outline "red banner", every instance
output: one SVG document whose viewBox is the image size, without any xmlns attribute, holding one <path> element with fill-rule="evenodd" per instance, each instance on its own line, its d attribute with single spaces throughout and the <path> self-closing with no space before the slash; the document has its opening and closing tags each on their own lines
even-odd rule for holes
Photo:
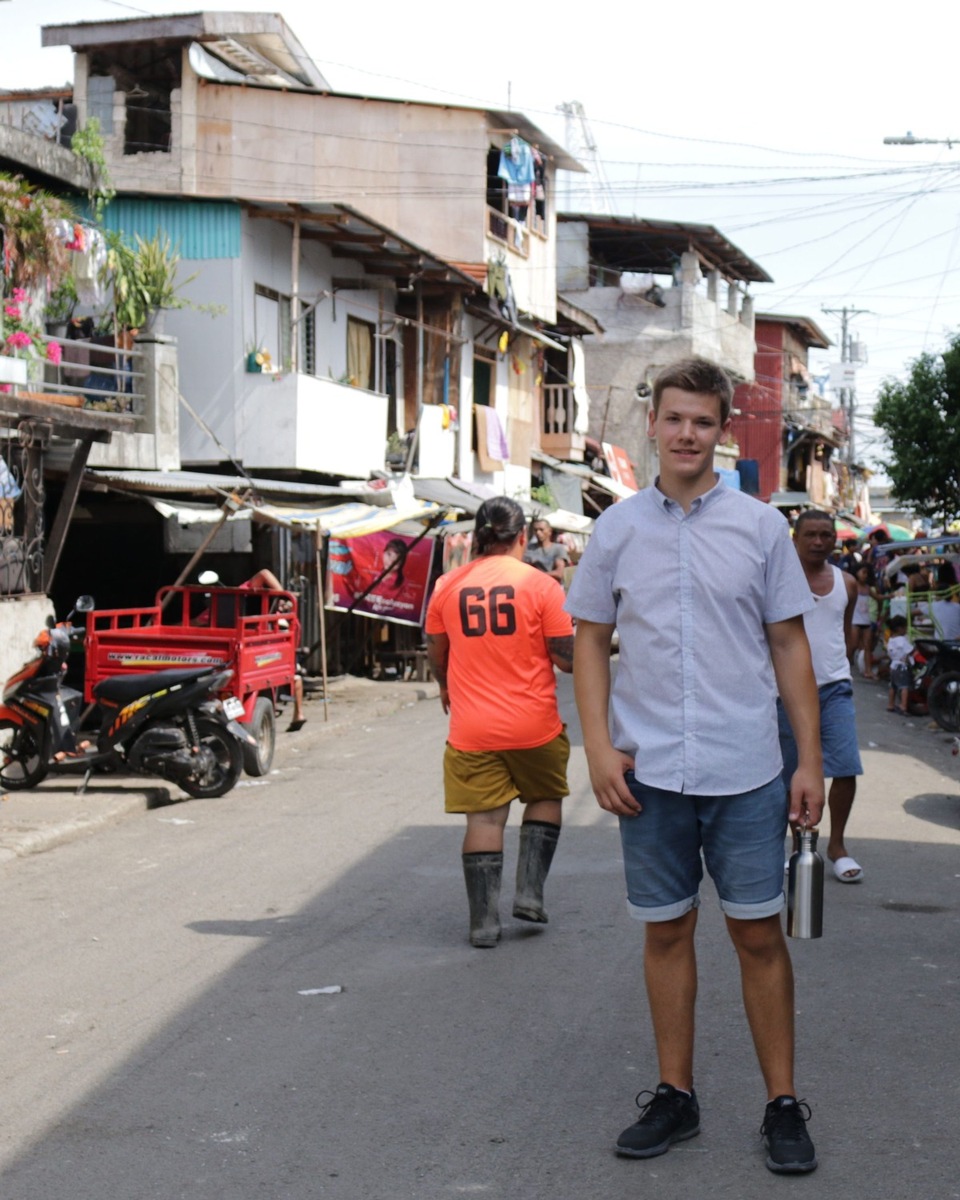
<svg viewBox="0 0 960 1200">
<path fill-rule="evenodd" d="M 430 577 L 435 538 L 427 537 L 417 540 L 388 530 L 349 538 L 330 537 L 327 576 L 327 607 L 341 611 L 352 611 L 359 614 L 416 626 L 422 625 Z M 366 590 L 386 571 L 371 590 Z"/>
<path fill-rule="evenodd" d="M 602 443 L 603 453 L 611 478 L 637 492 L 638 488 L 629 456 L 622 447 L 608 443 Z"/>
</svg>

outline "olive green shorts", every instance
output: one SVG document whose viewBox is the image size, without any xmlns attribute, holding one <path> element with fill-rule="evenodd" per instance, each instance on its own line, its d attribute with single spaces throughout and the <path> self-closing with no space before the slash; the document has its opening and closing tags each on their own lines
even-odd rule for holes
<svg viewBox="0 0 960 1200">
<path fill-rule="evenodd" d="M 524 803 L 560 799 L 569 794 L 566 771 L 570 750 L 570 745 L 565 729 L 553 739 L 540 747 L 499 751 L 460 751 L 447 744 L 444 760 L 445 811 L 449 813 L 470 813 L 494 810 L 518 798 Z"/>
</svg>

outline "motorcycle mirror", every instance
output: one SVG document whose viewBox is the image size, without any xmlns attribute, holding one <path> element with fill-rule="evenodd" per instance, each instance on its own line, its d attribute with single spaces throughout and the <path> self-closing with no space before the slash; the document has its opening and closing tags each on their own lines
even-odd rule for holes
<svg viewBox="0 0 960 1200">
<path fill-rule="evenodd" d="M 85 612 L 92 611 L 95 607 L 95 601 L 93 596 L 85 594 L 78 597 L 74 606 L 74 611 L 79 612 Z"/>
</svg>

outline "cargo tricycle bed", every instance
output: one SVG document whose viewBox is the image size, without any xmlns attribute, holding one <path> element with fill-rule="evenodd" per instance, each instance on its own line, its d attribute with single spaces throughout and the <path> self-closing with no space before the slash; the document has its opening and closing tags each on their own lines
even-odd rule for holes
<svg viewBox="0 0 960 1200">
<path fill-rule="evenodd" d="M 276 717 L 281 698 L 293 695 L 300 635 L 296 596 L 286 591 L 227 587 L 169 586 L 158 591 L 155 604 L 149 607 L 91 611 L 87 616 L 85 646 L 85 699 L 92 703 L 95 684 L 108 677 L 174 668 L 229 667 L 234 673 L 221 696 L 228 714 L 245 726 L 257 744 L 244 747 L 244 767 L 249 775 L 266 775 L 270 770 L 275 745 Z"/>
</svg>

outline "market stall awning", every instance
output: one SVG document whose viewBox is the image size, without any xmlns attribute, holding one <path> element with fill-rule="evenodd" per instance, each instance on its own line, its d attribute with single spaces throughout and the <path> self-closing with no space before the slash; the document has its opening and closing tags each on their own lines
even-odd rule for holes
<svg viewBox="0 0 960 1200">
<path fill-rule="evenodd" d="M 255 519 L 296 527 L 311 527 L 340 538 L 356 537 L 382 531 L 412 520 L 428 520 L 442 511 L 440 507 L 428 502 L 415 501 L 399 506 L 378 506 L 356 503 L 324 508 L 299 507 L 271 504 L 259 504 L 252 507 L 252 514 Z"/>
<path fill-rule="evenodd" d="M 305 500 L 323 498 L 329 504 L 338 499 L 371 495 L 367 480 L 346 481 L 341 485 L 304 483 L 255 477 L 186 470 L 170 471 L 88 468 L 85 472 L 85 483 L 95 486 L 99 484 L 130 492 L 146 492 L 158 495 L 167 495 L 223 497 L 232 493 L 252 491 L 262 496 L 287 496 Z M 384 491 L 382 503 L 387 504 L 391 496 Z"/>
<path fill-rule="evenodd" d="M 341 537 L 352 537 L 393 528 L 407 522 L 428 520 L 442 510 L 435 504 L 417 501 L 408 504 L 383 506 L 352 502 L 336 505 L 290 505 L 241 501 L 237 509 L 227 516 L 227 521 L 252 520 L 294 528 L 305 527 Z M 221 505 L 194 503 L 141 493 L 135 497 L 149 504 L 164 518 L 174 518 L 180 526 L 213 525 L 224 519 L 224 509 Z"/>
</svg>

